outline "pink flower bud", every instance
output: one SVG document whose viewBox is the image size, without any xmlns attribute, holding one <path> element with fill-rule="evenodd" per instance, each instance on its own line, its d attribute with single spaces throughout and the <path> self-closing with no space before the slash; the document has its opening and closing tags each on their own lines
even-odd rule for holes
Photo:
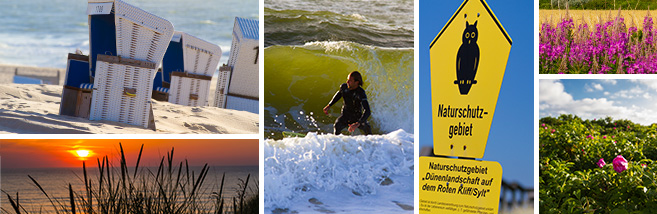
<svg viewBox="0 0 657 214">
<path fill-rule="evenodd" d="M 551 133 L 553 133 L 557 130 L 553 129 L 552 128 Z"/>
<path fill-rule="evenodd" d="M 644 169 L 646 166 L 646 164 L 641 164 L 641 165 Z"/>
<path fill-rule="evenodd" d="M 597 166 L 600 168 L 601 168 L 606 165 L 606 164 L 603 158 L 599 159 L 599 161 L 597 162 Z"/>
<path fill-rule="evenodd" d="M 613 167 L 616 172 L 620 173 L 628 169 L 628 163 L 626 159 L 621 155 L 618 155 L 617 157 L 613 159 Z"/>
<path fill-rule="evenodd" d="M 608 137 L 604 136 L 603 135 L 603 139 L 606 139 Z"/>
</svg>

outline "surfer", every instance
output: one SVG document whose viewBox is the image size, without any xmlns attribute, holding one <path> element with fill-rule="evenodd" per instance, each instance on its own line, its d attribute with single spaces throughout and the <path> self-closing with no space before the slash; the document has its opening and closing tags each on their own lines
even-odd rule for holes
<svg viewBox="0 0 657 214">
<path fill-rule="evenodd" d="M 347 78 L 347 82 L 342 84 L 339 89 L 335 94 L 329 104 L 323 108 L 324 113 L 328 116 L 328 111 L 332 105 L 333 105 L 343 98 L 344 102 L 341 112 L 341 116 L 337 118 L 334 124 L 334 134 L 336 135 L 340 134 L 343 129 L 348 126 L 348 131 L 353 132 L 357 127 L 365 134 L 372 134 L 371 128 L 367 121 L 367 120 L 371 113 L 370 109 L 364 89 L 361 87 L 363 83 L 361 74 L 357 71 L 352 71 Z"/>
</svg>

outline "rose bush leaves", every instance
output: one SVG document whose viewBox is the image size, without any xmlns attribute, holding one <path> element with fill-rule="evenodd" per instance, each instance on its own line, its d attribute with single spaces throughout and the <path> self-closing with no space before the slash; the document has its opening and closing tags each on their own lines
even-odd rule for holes
<svg viewBox="0 0 657 214">
<path fill-rule="evenodd" d="M 657 167 L 655 166 L 657 158 L 657 124 L 646 126 L 634 123 L 628 120 L 614 120 L 608 117 L 603 119 L 585 120 L 573 115 L 562 115 L 557 118 L 546 117 L 539 120 L 539 211 L 547 213 L 657 213 Z M 614 159 L 621 155 L 627 162 L 627 167 L 619 173 L 614 170 Z M 598 163 L 601 159 L 611 161 L 600 168 Z M 623 160 L 617 159 L 619 164 Z"/>
</svg>

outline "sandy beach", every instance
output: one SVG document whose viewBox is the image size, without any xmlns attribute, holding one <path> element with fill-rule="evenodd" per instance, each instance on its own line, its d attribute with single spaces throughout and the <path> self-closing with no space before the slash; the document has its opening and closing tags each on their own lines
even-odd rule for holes
<svg viewBox="0 0 657 214">
<path fill-rule="evenodd" d="M 62 89 L 62 85 L 30 84 L 18 84 L 10 83 L 16 68 L 8 65 L 0 65 L 0 71 L 7 70 L 2 78 L 9 81 L 0 82 L 0 134 L 12 133 L 23 134 L 162 134 L 258 134 L 258 115 L 249 112 L 218 108 L 209 106 L 201 107 L 193 107 L 152 100 L 156 126 L 156 131 L 136 126 L 110 121 L 92 121 L 81 118 L 59 115 L 59 111 Z M 50 78 L 59 69 L 54 69 L 31 67 L 18 67 L 18 75 L 24 76 L 21 72 L 28 73 L 31 78 Z"/>
</svg>

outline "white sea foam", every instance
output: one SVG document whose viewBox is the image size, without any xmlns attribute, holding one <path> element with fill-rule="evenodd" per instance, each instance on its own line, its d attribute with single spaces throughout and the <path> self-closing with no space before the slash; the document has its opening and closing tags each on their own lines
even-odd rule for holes
<svg viewBox="0 0 657 214">
<path fill-rule="evenodd" d="M 414 163 L 413 142 L 414 136 L 400 129 L 385 135 L 353 136 L 318 135 L 310 132 L 305 138 L 287 138 L 276 141 L 270 140 L 265 143 L 264 156 L 265 207 L 269 210 L 278 209 L 289 209 L 301 212 L 321 209 L 325 211 L 346 212 L 367 211 L 396 209 L 403 211 L 398 203 L 413 205 L 413 167 Z M 373 208 L 365 204 L 379 204 Z M 391 180 L 393 184 L 385 184 Z"/>
<path fill-rule="evenodd" d="M 310 49 L 315 49 L 313 48 L 321 49 L 325 50 L 328 53 L 342 51 L 352 51 L 353 49 L 353 44 L 352 42 L 344 41 L 314 41 L 312 42 L 307 42 L 304 46 Z"/>
</svg>

